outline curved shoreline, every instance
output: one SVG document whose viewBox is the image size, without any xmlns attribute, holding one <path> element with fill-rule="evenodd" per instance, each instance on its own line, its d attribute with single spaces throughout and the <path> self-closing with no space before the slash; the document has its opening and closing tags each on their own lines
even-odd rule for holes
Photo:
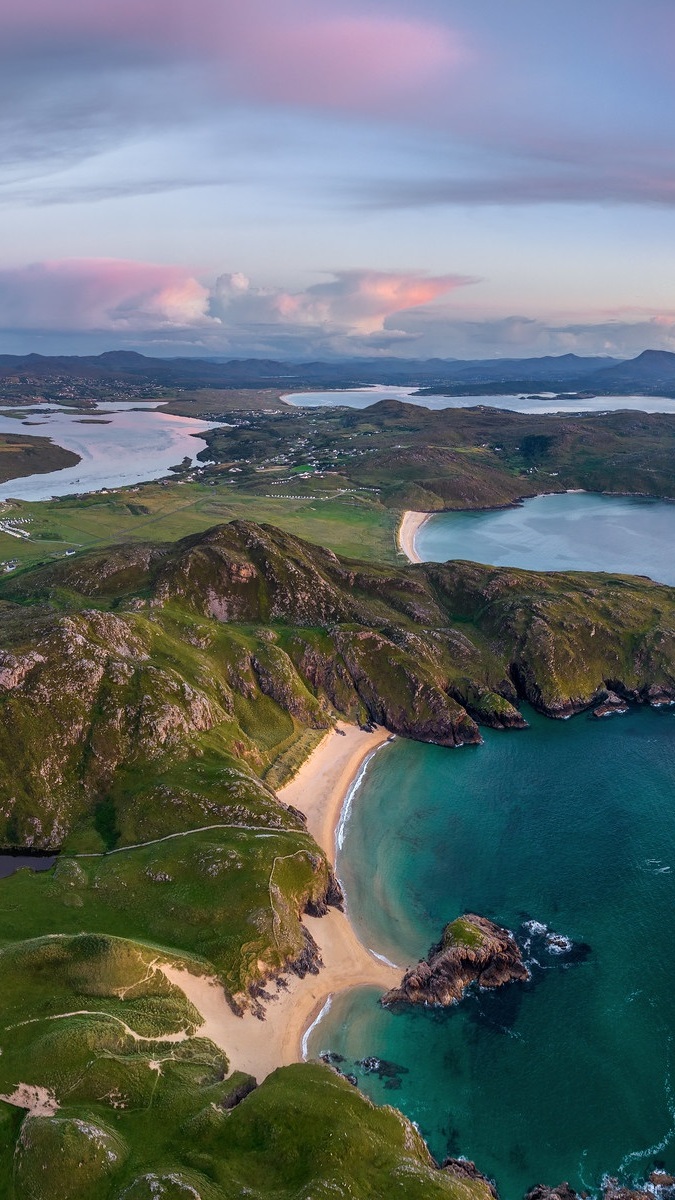
<svg viewBox="0 0 675 1200">
<path fill-rule="evenodd" d="M 406 510 L 403 515 L 398 529 L 397 538 L 398 547 L 411 563 L 419 563 L 423 561 L 416 549 L 415 542 L 417 534 L 422 527 L 434 514 L 410 510 Z"/>
<path fill-rule="evenodd" d="M 387 964 L 366 948 L 358 938 L 347 913 L 331 908 L 324 918 L 303 917 L 303 922 L 318 946 L 324 966 L 317 975 L 284 978 L 281 986 L 272 983 L 266 988 L 271 994 L 262 1021 L 249 1011 L 242 1017 L 236 1016 L 228 1004 L 221 984 L 213 977 L 195 975 L 173 964 L 163 963 L 159 968 L 170 982 L 180 988 L 202 1016 L 202 1023 L 195 1035 L 209 1038 L 227 1054 L 231 1071 L 238 1070 L 253 1075 L 259 1083 L 276 1068 L 300 1061 L 306 1056 L 306 1036 L 333 995 L 353 987 L 372 986 L 385 990 L 398 985 L 404 968 Z M 370 733 L 349 725 L 330 731 L 278 796 L 286 804 L 292 805 L 306 814 L 308 830 L 333 863 L 336 835 L 344 804 L 369 758 L 392 736 L 382 728 Z"/>
</svg>

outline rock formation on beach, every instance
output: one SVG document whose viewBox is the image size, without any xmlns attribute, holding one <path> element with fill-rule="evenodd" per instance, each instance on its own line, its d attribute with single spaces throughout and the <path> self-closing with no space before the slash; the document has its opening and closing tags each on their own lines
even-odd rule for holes
<svg viewBox="0 0 675 1200">
<path fill-rule="evenodd" d="M 406 972 L 400 986 L 387 992 L 380 1002 L 387 1007 L 402 1004 L 416 1004 L 447 1007 L 461 1000 L 468 986 L 475 981 L 480 987 L 493 989 L 515 981 L 526 981 L 529 976 L 513 933 L 483 917 L 473 914 L 465 914 L 446 926 L 440 943 L 431 948 L 428 958 Z"/>
</svg>

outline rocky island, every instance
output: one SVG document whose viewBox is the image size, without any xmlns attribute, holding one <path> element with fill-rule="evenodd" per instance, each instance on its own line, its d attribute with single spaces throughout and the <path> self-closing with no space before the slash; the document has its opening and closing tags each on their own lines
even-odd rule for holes
<svg viewBox="0 0 675 1200">
<path fill-rule="evenodd" d="M 431 948 L 428 957 L 406 973 L 399 987 L 392 989 L 382 997 L 381 1004 L 386 1007 L 408 1004 L 447 1007 L 460 1001 L 471 984 L 475 983 L 482 988 L 494 989 L 516 981 L 524 982 L 530 977 L 513 934 L 508 930 L 479 915 L 467 913 L 445 926 L 441 941 Z"/>
</svg>

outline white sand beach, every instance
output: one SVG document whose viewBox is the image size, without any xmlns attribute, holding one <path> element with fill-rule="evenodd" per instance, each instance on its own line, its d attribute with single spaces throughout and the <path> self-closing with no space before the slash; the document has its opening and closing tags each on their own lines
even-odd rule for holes
<svg viewBox="0 0 675 1200">
<path fill-rule="evenodd" d="M 415 539 L 418 532 L 432 514 L 408 510 L 403 515 L 398 532 L 398 544 L 400 549 L 412 563 L 420 563 L 422 560 L 416 550 L 415 545 Z"/>
<path fill-rule="evenodd" d="M 249 1012 L 242 1017 L 236 1016 L 228 1005 L 222 986 L 213 977 L 197 976 L 168 963 L 160 967 L 168 980 L 179 987 L 202 1015 L 203 1023 L 197 1034 L 209 1038 L 227 1054 L 231 1069 L 248 1072 L 260 1082 L 275 1068 L 302 1060 L 302 1038 L 330 996 L 352 987 L 373 985 L 385 991 L 400 982 L 403 969 L 387 965 L 366 949 L 358 939 L 347 914 L 332 908 L 324 918 L 304 917 L 304 923 L 318 945 L 324 966 L 317 975 L 308 975 L 302 980 L 291 975 L 286 977 L 287 987 L 268 986 L 273 998 L 266 1005 L 264 1021 Z M 308 829 L 333 863 L 336 830 L 344 800 L 365 759 L 391 736 L 383 729 L 368 733 L 350 725 L 339 725 L 344 734 L 331 730 L 296 774 L 295 778 L 277 793 L 282 801 L 300 809 L 308 816 Z"/>
</svg>

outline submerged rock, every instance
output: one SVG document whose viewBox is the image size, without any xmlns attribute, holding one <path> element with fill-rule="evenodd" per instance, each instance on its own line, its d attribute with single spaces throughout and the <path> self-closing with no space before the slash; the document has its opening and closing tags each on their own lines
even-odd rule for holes
<svg viewBox="0 0 675 1200">
<path fill-rule="evenodd" d="M 483 917 L 473 914 L 466 914 L 446 926 L 441 942 L 432 948 L 426 961 L 422 961 L 406 973 L 399 987 L 389 990 L 381 1000 L 382 1005 L 387 1007 L 398 1004 L 418 1004 L 440 1006 L 448 1006 L 461 1000 L 468 986 L 474 982 L 483 988 L 493 989 L 515 981 L 526 981 L 529 977 L 521 952 L 511 932 Z"/>
</svg>

